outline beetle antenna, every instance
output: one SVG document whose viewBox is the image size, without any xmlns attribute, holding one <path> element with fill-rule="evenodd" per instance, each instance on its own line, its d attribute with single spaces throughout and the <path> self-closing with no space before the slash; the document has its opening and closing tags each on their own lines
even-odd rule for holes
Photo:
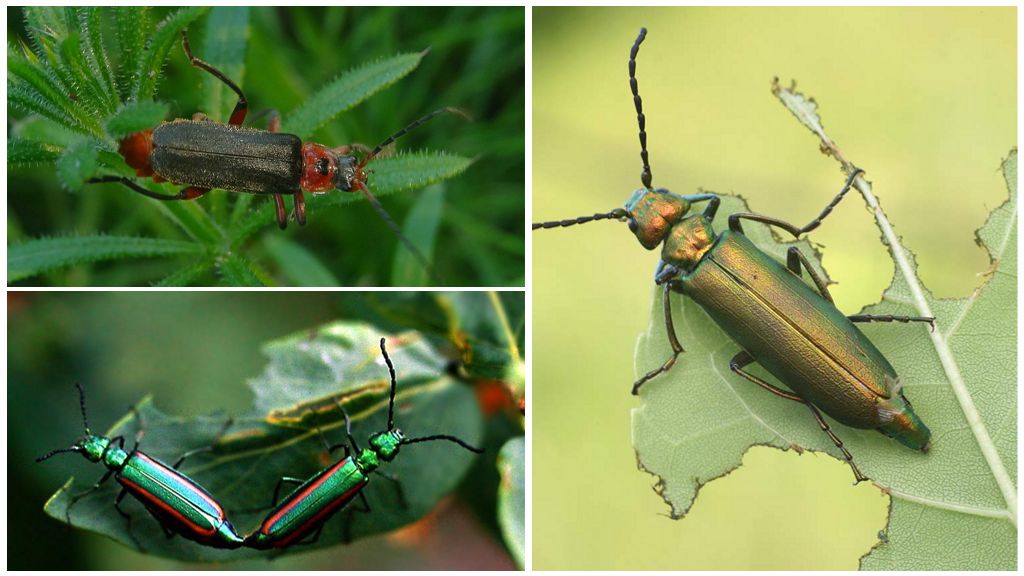
<svg viewBox="0 0 1024 576">
<path fill-rule="evenodd" d="M 401 230 L 397 224 L 363 182 L 358 182 L 357 186 L 370 203 L 374 209 L 405 247 L 410 252 L 431 278 L 439 284 L 443 283 L 434 272 L 433 268 L 427 258 L 422 253 Z"/>
<path fill-rule="evenodd" d="M 466 113 L 458 108 L 450 107 L 444 107 L 428 114 L 411 123 L 387 138 L 377 146 L 367 155 L 360 161 L 359 167 L 362 168 L 381 152 L 383 148 L 395 141 L 399 138 L 435 117 L 444 113 L 453 113 L 471 122 L 471 117 Z"/>
<path fill-rule="evenodd" d="M 625 218 L 630 216 L 629 212 L 623 208 L 617 208 L 607 213 L 601 213 L 588 216 L 583 216 L 572 219 L 556 221 L 542 222 L 532 224 L 532 229 L 546 229 L 571 226 L 600 220 Z"/>
<path fill-rule="evenodd" d="M 385 345 L 385 338 L 380 338 L 380 347 L 381 351 L 389 370 L 391 382 L 388 415 L 388 425 L 387 429 L 390 433 L 394 428 L 393 415 L 394 402 L 396 393 L 396 373 L 393 365 L 387 353 Z"/>
<path fill-rule="evenodd" d="M 80 408 L 83 420 L 84 426 L 85 431 L 87 435 L 91 435 L 91 433 L 87 418 L 86 402 L 85 397 L 84 389 L 80 382 L 75 382 L 75 386 L 77 387 L 79 393 L 80 399 Z"/>
<path fill-rule="evenodd" d="M 637 118 L 639 129 L 639 138 L 641 146 L 641 158 L 643 162 L 643 169 L 641 175 L 641 179 L 644 186 L 650 190 L 651 187 L 652 176 L 648 158 L 647 143 L 647 137 L 645 129 L 645 117 L 642 110 L 642 100 L 638 91 L 638 85 L 635 74 L 636 64 L 636 58 L 641 44 L 646 37 L 647 29 L 641 28 L 639 34 L 634 43 L 630 51 L 629 68 L 629 81 L 637 114 Z"/>
<path fill-rule="evenodd" d="M 81 452 L 81 448 L 77 445 L 66 448 L 62 448 L 53 450 L 44 455 L 37 458 L 34 460 L 38 463 L 43 461 L 57 454 L 71 452 Z"/>
<path fill-rule="evenodd" d="M 453 442 L 474 453 L 483 453 L 484 450 L 470 445 L 464 441 L 456 437 L 448 435 L 433 435 L 417 438 L 409 439 L 405 439 L 400 443 L 405 444 L 409 444 L 421 442 L 440 440 L 445 440 Z"/>
</svg>

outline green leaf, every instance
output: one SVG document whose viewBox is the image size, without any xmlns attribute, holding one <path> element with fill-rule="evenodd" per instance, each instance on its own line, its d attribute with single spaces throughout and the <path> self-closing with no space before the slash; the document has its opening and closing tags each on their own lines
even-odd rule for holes
<svg viewBox="0 0 1024 576">
<path fill-rule="evenodd" d="M 442 185 L 435 185 L 426 188 L 420 192 L 402 227 L 403 234 L 428 259 L 428 264 L 433 260 L 432 255 L 444 205 L 444 189 Z M 430 278 L 422 263 L 400 242 L 394 256 L 392 271 L 392 286 L 427 286 Z"/>
<path fill-rule="evenodd" d="M 86 59 L 85 50 L 78 32 L 73 32 L 60 42 L 60 52 L 62 63 L 71 75 L 75 87 L 72 100 L 80 107 L 97 116 L 104 116 L 111 112 L 113 108 L 108 109 L 109 102 L 105 89 L 100 83 L 102 79 L 93 68 L 92 64 Z"/>
<path fill-rule="evenodd" d="M 37 61 L 30 61 L 24 57 L 17 55 L 13 48 L 8 49 L 8 97 L 11 104 L 30 112 L 35 112 L 63 125 L 87 135 L 100 136 L 102 132 L 98 121 L 73 102 L 63 85 L 57 80 L 52 71 Z"/>
<path fill-rule="evenodd" d="M 116 37 L 120 47 L 121 63 L 118 84 L 120 96 L 126 101 L 131 100 L 137 100 L 134 96 L 136 87 L 141 80 L 140 74 L 146 42 L 153 32 L 153 26 L 150 20 L 150 9 L 146 7 L 133 7 L 124 6 L 112 8 L 115 12 L 116 30 Z"/>
<path fill-rule="evenodd" d="M 133 76 L 135 82 L 131 100 L 146 100 L 152 98 L 155 92 L 156 83 L 168 54 L 173 45 L 181 41 L 180 34 L 190 23 L 209 9 L 205 7 L 189 7 L 180 9 L 169 16 L 158 26 L 155 32 L 148 42 Z"/>
<path fill-rule="evenodd" d="M 144 130 L 151 128 L 165 119 L 169 112 L 169 105 L 165 103 L 152 101 L 144 101 L 140 102 L 130 102 L 125 105 L 106 121 L 106 131 L 116 139 Z"/>
<path fill-rule="evenodd" d="M 81 141 L 65 149 L 56 163 L 57 174 L 65 187 L 71 190 L 79 190 L 84 184 L 86 179 L 95 174 L 97 167 L 98 151 L 91 141 Z"/>
<path fill-rule="evenodd" d="M 154 285 L 158 287 L 182 287 L 192 285 L 194 281 L 208 272 L 213 268 L 214 264 L 213 259 L 203 259 L 194 264 L 180 268 L 171 274 L 165 277 Z"/>
<path fill-rule="evenodd" d="M 116 110 L 119 100 L 114 78 L 114 72 L 109 60 L 102 34 L 102 13 L 100 8 L 94 7 L 82 7 L 77 9 L 80 27 L 84 40 L 83 47 L 85 58 L 89 61 L 90 69 L 100 72 L 97 80 L 101 86 L 101 91 L 106 103 L 106 110 L 111 111 Z"/>
<path fill-rule="evenodd" d="M 856 184 L 873 211 L 896 265 L 896 276 L 879 304 L 865 308 L 864 313 L 937 317 L 934 333 L 926 325 L 864 324 L 859 325 L 899 372 L 903 390 L 934 435 L 929 454 L 914 452 L 872 430 L 857 430 L 832 422 L 832 428 L 853 455 L 859 468 L 892 498 L 886 544 L 881 542 L 861 561 L 864 569 L 1014 570 L 1016 566 L 1016 274 L 1016 150 L 1004 164 L 1011 199 L 993 213 L 977 236 L 991 253 L 990 280 L 967 299 L 937 300 L 920 285 L 912 257 L 899 242 L 866 181 Z M 668 374 L 649 382 L 641 391 L 641 406 L 633 411 L 633 443 L 640 467 L 658 477 L 658 491 L 676 518 L 687 513 L 702 485 L 735 469 L 749 446 L 764 445 L 785 449 L 799 447 L 842 457 L 801 404 L 771 395 L 729 371 L 729 360 L 740 348 L 692 301 L 673 293 L 672 306 L 676 332 L 686 351 Z M 648 330 L 638 339 L 635 372 L 639 376 L 669 358 L 660 289 L 656 289 Z M 778 242 L 763 225 L 744 223 L 744 229 L 757 246 L 784 263 L 788 244 Z M 810 101 L 804 99 L 792 110 L 829 148 L 833 147 Z M 726 215 L 748 210 L 741 200 L 724 195 L 715 228 L 724 229 Z M 778 382 L 758 366 L 750 371 L 774 384 Z M 810 245 L 801 241 L 801 250 L 810 255 Z"/>
<path fill-rule="evenodd" d="M 249 7 L 221 6 L 212 8 L 205 24 L 205 42 L 202 59 L 222 72 L 228 78 L 240 86 L 244 85 L 246 48 L 248 39 Z M 205 105 L 202 109 L 212 118 L 226 123 L 238 100 L 238 96 L 224 82 L 210 74 L 203 73 L 202 78 Z"/>
<path fill-rule="evenodd" d="M 507 442 L 502 448 L 498 458 L 498 465 L 501 481 L 499 486 L 498 519 L 506 545 L 521 570 L 525 564 L 525 437 L 517 437 Z"/>
<path fill-rule="evenodd" d="M 61 147 L 55 145 L 24 138 L 12 137 L 7 140 L 8 169 L 32 166 L 51 163 L 57 160 L 62 151 Z"/>
<path fill-rule="evenodd" d="M 237 416 L 211 453 L 195 455 L 184 463 L 180 470 L 207 488 L 228 511 L 235 528 L 243 534 L 253 531 L 270 510 L 243 512 L 265 506 L 280 476 L 308 478 L 342 457 L 342 450 L 328 456 L 320 432 L 331 445 L 344 441 L 344 423 L 334 401 L 342 402 L 352 419 L 352 433 L 362 447 L 371 434 L 386 429 L 389 382 L 377 343 L 385 336 L 398 380 L 395 422 L 410 438 L 443 433 L 454 435 L 472 444 L 482 440 L 482 420 L 472 391 L 445 374 L 445 360 L 415 331 L 391 336 L 366 324 L 339 322 L 270 342 L 264 349 L 270 360 L 263 374 L 250 382 L 257 399 L 251 414 Z M 358 538 L 390 531 L 417 520 L 433 508 L 443 496 L 453 491 L 474 460 L 473 454 L 449 442 L 440 441 L 404 446 L 395 460 L 382 466 L 382 471 L 398 476 L 409 507 L 400 506 L 395 485 L 373 474 L 364 492 L 373 512 L 352 516 L 351 537 Z M 228 418 L 224 416 L 175 417 L 158 412 L 147 397 L 138 406 L 146 432 L 140 448 L 148 455 L 170 463 L 189 450 L 211 445 Z M 149 554 L 191 561 L 226 560 L 272 556 L 266 552 L 249 549 L 226 551 L 201 546 L 182 538 L 167 539 L 159 526 L 133 498 L 126 498 L 122 507 L 135 518 L 132 532 Z M 124 522 L 111 503 L 121 487 L 112 480 L 71 508 L 71 525 L 109 536 L 127 546 L 135 547 Z M 316 544 L 291 547 L 282 553 L 300 553 L 344 542 L 345 511 L 326 522 Z M 69 493 L 79 493 L 95 479 L 91 478 L 62 487 L 46 505 L 46 513 L 64 522 Z M 106 433 L 134 437 L 138 426 L 130 412 Z M 69 439 L 80 432 L 69 424 Z"/>
<path fill-rule="evenodd" d="M 376 160 L 372 164 L 373 171 L 369 185 L 374 195 L 378 197 L 397 192 L 419 188 L 451 178 L 463 172 L 472 164 L 473 160 L 445 153 L 427 153 L 423 152 Z M 240 218 L 233 230 L 232 246 L 236 246 L 243 240 L 260 229 L 276 221 L 273 203 L 266 201 L 259 207 Z M 353 201 L 364 200 L 359 193 L 346 193 L 337 190 L 324 194 L 306 195 L 307 219 L 316 218 L 318 212 L 328 207 L 346 204 Z"/>
<path fill-rule="evenodd" d="M 993 211 L 977 235 L 977 242 L 988 250 L 991 261 L 987 282 L 965 299 L 937 299 L 925 292 L 924 298 L 937 320 L 937 333 L 910 339 L 874 326 L 868 334 L 882 346 L 895 367 L 913 367 L 901 375 L 906 383 L 919 385 L 912 392 L 916 410 L 934 431 L 933 447 L 925 461 L 908 473 L 890 464 L 884 470 L 892 480 L 877 479 L 892 494 L 887 543 L 878 544 L 862 561 L 861 568 L 871 570 L 1016 570 L 1017 392 L 1017 153 L 1015 149 L 1002 166 L 1010 196 L 1008 201 Z M 871 314 L 916 314 L 915 297 L 905 277 L 897 275 L 880 303 L 864 310 Z M 950 541 L 961 544 L 950 549 Z"/>
<path fill-rule="evenodd" d="M 13 282 L 55 269 L 82 263 L 128 258 L 170 256 L 199 253 L 202 247 L 186 242 L 147 238 L 108 236 L 68 236 L 64 237 L 34 239 L 8 247 L 8 281 Z"/>
<path fill-rule="evenodd" d="M 271 256 L 279 266 L 282 274 L 296 286 L 312 287 L 319 286 L 336 286 L 340 284 L 327 267 L 320 262 L 318 258 L 305 247 L 282 236 L 271 232 L 264 240 L 264 244 Z"/>
<path fill-rule="evenodd" d="M 282 130 L 297 135 L 304 140 L 309 138 L 315 130 L 343 112 L 348 110 L 412 72 L 418 66 L 424 55 L 422 52 L 414 54 L 403 54 L 374 62 L 346 71 L 319 90 L 283 119 Z"/>
<path fill-rule="evenodd" d="M 226 285 L 231 286 L 240 287 L 265 286 L 266 284 L 259 276 L 249 260 L 235 253 L 231 253 L 226 256 L 219 259 L 217 265 L 223 281 Z"/>
</svg>

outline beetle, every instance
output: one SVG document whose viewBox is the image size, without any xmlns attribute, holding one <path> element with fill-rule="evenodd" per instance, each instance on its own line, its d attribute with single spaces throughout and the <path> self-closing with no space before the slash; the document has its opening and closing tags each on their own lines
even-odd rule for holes
<svg viewBox="0 0 1024 576">
<path fill-rule="evenodd" d="M 154 128 L 131 134 L 120 140 L 118 151 L 138 177 L 150 177 L 156 182 L 166 181 L 187 186 L 177 194 L 170 195 L 152 191 L 130 178 L 119 176 L 101 176 L 88 179 L 88 183 L 119 183 L 144 196 L 161 201 L 191 200 L 201 197 L 214 188 L 237 192 L 271 195 L 275 203 L 276 217 L 279 227 L 285 230 L 288 219 L 283 197 L 290 194 L 293 198 L 295 219 L 302 226 L 306 221 L 304 193 L 322 194 L 335 190 L 362 193 L 385 222 L 427 270 L 426 259 L 401 231 L 368 188 L 366 166 L 388 146 L 402 136 L 441 114 L 450 113 L 469 119 L 465 112 L 451 107 L 438 109 L 411 123 L 387 138 L 372 150 L 359 145 L 343 146 L 332 149 L 317 143 L 303 143 L 298 136 L 280 132 L 280 117 L 273 113 L 266 131 L 241 126 L 248 112 L 248 102 L 242 90 L 222 72 L 192 54 L 187 34 L 182 31 L 182 47 L 191 65 L 210 74 L 227 86 L 239 97 L 227 124 L 212 121 L 200 112 L 190 120 L 180 119 L 163 123 Z M 351 154 L 353 149 L 360 149 L 366 154 L 360 159 Z"/>
<path fill-rule="evenodd" d="M 853 458 L 822 415 L 822 411 L 843 424 L 859 429 L 875 429 L 912 449 L 927 452 L 930 445 L 930 432 L 905 397 L 894 368 L 877 348 L 854 324 L 862 322 L 926 322 L 935 325 L 932 317 L 845 315 L 836 308 L 826 284 L 797 247 L 789 247 L 785 266 L 758 249 L 743 233 L 741 220 L 756 221 L 785 230 L 796 238 L 818 227 L 850 189 L 862 170 L 852 169 L 842 189 L 816 218 L 802 228 L 769 216 L 746 212 L 729 215 L 727 230 L 716 233 L 711 225 L 721 200 L 714 194 L 677 195 L 664 188 L 654 188 L 646 143 L 645 119 L 635 74 L 637 54 L 648 30 L 642 28 L 629 53 L 629 81 L 637 115 L 642 165 L 641 188 L 635 191 L 623 208 L 572 219 L 533 224 L 533 230 L 566 227 L 601 220 L 624 221 L 643 247 L 649 250 L 662 246 L 661 257 L 655 272 L 655 284 L 662 286 L 665 326 L 672 354 L 664 363 L 643 375 L 633 384 L 632 393 L 638 395 L 643 384 L 669 371 L 684 350 L 674 331 L 670 294 L 681 293 L 695 301 L 741 349 L 729 362 L 732 372 L 780 397 L 805 404 L 823 430 L 842 453 L 859 483 L 867 479 L 855 465 Z M 744 370 L 755 361 L 791 390 L 784 390 Z M 689 214 L 693 204 L 707 202 L 702 213 Z M 801 279 L 805 268 L 814 284 L 814 290 Z"/>
<path fill-rule="evenodd" d="M 388 411 L 387 430 L 370 435 L 367 448 L 360 449 L 351 432 L 351 421 L 343 405 L 337 404 L 344 417 L 348 442 L 326 447 L 329 454 L 342 447 L 345 454 L 343 458 L 306 480 L 288 477 L 280 478 L 275 488 L 270 511 L 257 530 L 245 538 L 245 546 L 258 549 L 282 549 L 298 543 L 311 544 L 317 540 L 326 521 L 343 509 L 357 497 L 361 499 L 363 512 L 370 512 L 370 506 L 362 490 L 369 483 L 369 474 L 374 473 L 395 483 L 400 500 L 404 505 L 405 499 L 397 478 L 379 471 L 381 464 L 394 461 L 403 445 L 438 440 L 450 441 L 474 453 L 483 453 L 482 449 L 474 447 L 454 436 L 441 434 L 414 438 L 407 437 L 394 425 L 394 403 L 396 391 L 396 372 L 386 350 L 385 339 L 381 338 L 380 349 L 389 371 L 391 384 Z M 279 503 L 280 489 L 286 483 L 299 485 Z"/>
<path fill-rule="evenodd" d="M 82 454 L 89 462 L 102 463 L 108 469 L 102 478 L 89 489 L 72 497 L 65 511 L 67 523 L 70 524 L 70 509 L 80 500 L 97 489 L 112 476 L 124 487 L 115 499 L 115 508 L 126 520 L 129 533 L 138 548 L 143 549 L 131 530 L 131 516 L 119 506 L 126 494 L 130 494 L 142 503 L 160 524 L 168 538 L 178 534 L 203 545 L 216 548 L 233 549 L 241 547 L 243 541 L 227 518 L 222 506 L 199 484 L 178 470 L 185 459 L 197 453 L 209 451 L 209 446 L 185 452 L 171 467 L 137 448 L 143 436 L 140 413 L 132 408 L 140 425 L 133 448 L 129 452 L 124 449 L 125 438 L 119 435 L 112 438 L 93 433 L 88 426 L 84 390 L 80 383 L 76 383 L 80 398 L 80 406 L 85 434 L 71 446 L 54 450 L 37 458 L 36 462 L 42 462 L 57 454 L 73 452 Z M 221 434 L 231 425 L 230 419 L 222 429 Z"/>
</svg>

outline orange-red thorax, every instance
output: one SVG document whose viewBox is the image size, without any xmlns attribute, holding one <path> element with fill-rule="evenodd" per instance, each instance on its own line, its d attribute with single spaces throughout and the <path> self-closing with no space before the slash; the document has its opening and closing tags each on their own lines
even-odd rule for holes
<svg viewBox="0 0 1024 576">
<path fill-rule="evenodd" d="M 322 145 L 313 143 L 305 143 L 302 147 L 302 158 L 303 164 L 300 185 L 303 190 L 315 193 L 320 193 L 332 190 L 336 187 L 336 178 L 338 170 L 338 164 L 336 156 L 331 150 Z"/>
<path fill-rule="evenodd" d="M 137 177 L 147 177 L 155 175 L 150 162 L 150 156 L 153 150 L 152 128 L 144 131 L 131 134 L 120 141 L 118 152 L 122 155 L 129 166 L 136 170 Z"/>
</svg>

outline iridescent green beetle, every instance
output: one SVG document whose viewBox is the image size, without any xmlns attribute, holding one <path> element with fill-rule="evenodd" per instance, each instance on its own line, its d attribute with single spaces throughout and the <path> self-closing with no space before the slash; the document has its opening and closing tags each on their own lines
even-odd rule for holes
<svg viewBox="0 0 1024 576">
<path fill-rule="evenodd" d="M 70 447 L 57 449 L 37 458 L 35 462 L 42 462 L 57 454 L 66 453 L 79 453 L 92 463 L 101 463 L 107 467 L 107 472 L 96 484 L 86 491 L 72 497 L 65 511 L 68 525 L 72 506 L 97 489 L 112 476 L 123 486 L 115 501 L 115 508 L 126 520 L 129 533 L 138 548 L 143 549 L 131 529 L 131 516 L 119 507 L 125 494 L 130 494 L 141 502 L 160 524 L 167 536 L 180 535 L 203 545 L 216 548 L 231 549 L 242 547 L 243 540 L 236 532 L 219 503 L 199 484 L 178 470 L 188 456 L 211 450 L 209 446 L 189 451 L 170 466 L 140 451 L 138 445 L 142 437 L 141 416 L 135 411 L 140 427 L 132 451 L 124 450 L 124 436 L 108 437 L 95 434 L 89 428 L 86 412 L 84 389 L 77 383 L 85 434 Z M 232 423 L 229 419 L 221 433 Z"/>
<path fill-rule="evenodd" d="M 414 443 L 441 440 L 452 442 L 472 452 L 479 453 L 483 451 L 454 436 L 441 434 L 408 439 L 394 424 L 394 403 L 396 391 L 396 374 L 385 347 L 385 338 L 379 341 L 381 352 L 388 367 L 391 381 L 387 430 L 372 435 L 368 441 L 369 447 L 360 449 L 351 433 L 351 422 L 343 407 L 339 404 L 345 419 L 348 443 L 326 447 L 329 453 L 339 448 L 344 448 L 345 457 L 306 480 L 282 476 L 275 488 L 271 511 L 256 530 L 245 538 L 244 545 L 255 549 L 282 549 L 298 543 L 309 544 L 317 540 L 325 522 L 358 497 L 362 499 L 363 511 L 370 512 L 370 507 L 362 491 L 369 482 L 369 474 L 375 473 L 394 482 L 399 489 L 400 501 L 405 502 L 397 478 L 379 471 L 381 464 L 393 461 L 399 453 L 401 446 Z M 284 483 L 299 484 L 296 488 L 279 503 L 280 489 Z"/>
<path fill-rule="evenodd" d="M 631 388 L 634 395 L 651 379 L 670 370 L 684 350 L 675 335 L 669 297 L 672 291 L 690 296 L 742 348 L 730 361 L 730 370 L 780 397 L 806 404 L 822 429 L 843 453 L 858 482 L 866 479 L 853 462 L 853 458 L 823 418 L 821 412 L 848 426 L 864 429 L 875 429 L 912 449 L 928 452 L 931 432 L 917 416 L 902 391 L 897 374 L 885 357 L 853 323 L 860 322 L 935 322 L 927 317 L 854 315 L 847 317 L 835 307 L 826 285 L 796 246 L 789 248 L 786 267 L 757 248 L 743 233 L 741 219 L 751 220 L 781 228 L 797 237 L 818 227 L 850 189 L 862 170 L 852 170 L 843 188 L 814 220 L 802 227 L 755 213 L 739 213 L 728 216 L 729 229 L 716 234 L 711 225 L 721 200 L 715 194 L 677 195 L 665 189 L 654 189 L 646 144 L 645 120 L 635 75 L 636 57 L 647 30 L 642 28 L 630 52 L 629 79 L 637 114 L 643 166 L 641 177 L 643 187 L 635 192 L 623 208 L 569 220 L 535 223 L 532 229 L 564 227 L 605 219 L 624 221 L 645 249 L 663 248 L 654 278 L 662 286 L 666 329 L 673 353 L 663 364 L 640 377 Z M 755 361 L 792 390 L 782 390 L 742 369 Z M 693 203 L 708 202 L 702 214 L 688 214 Z M 801 281 L 802 268 L 807 270 L 818 291 Z"/>
</svg>

